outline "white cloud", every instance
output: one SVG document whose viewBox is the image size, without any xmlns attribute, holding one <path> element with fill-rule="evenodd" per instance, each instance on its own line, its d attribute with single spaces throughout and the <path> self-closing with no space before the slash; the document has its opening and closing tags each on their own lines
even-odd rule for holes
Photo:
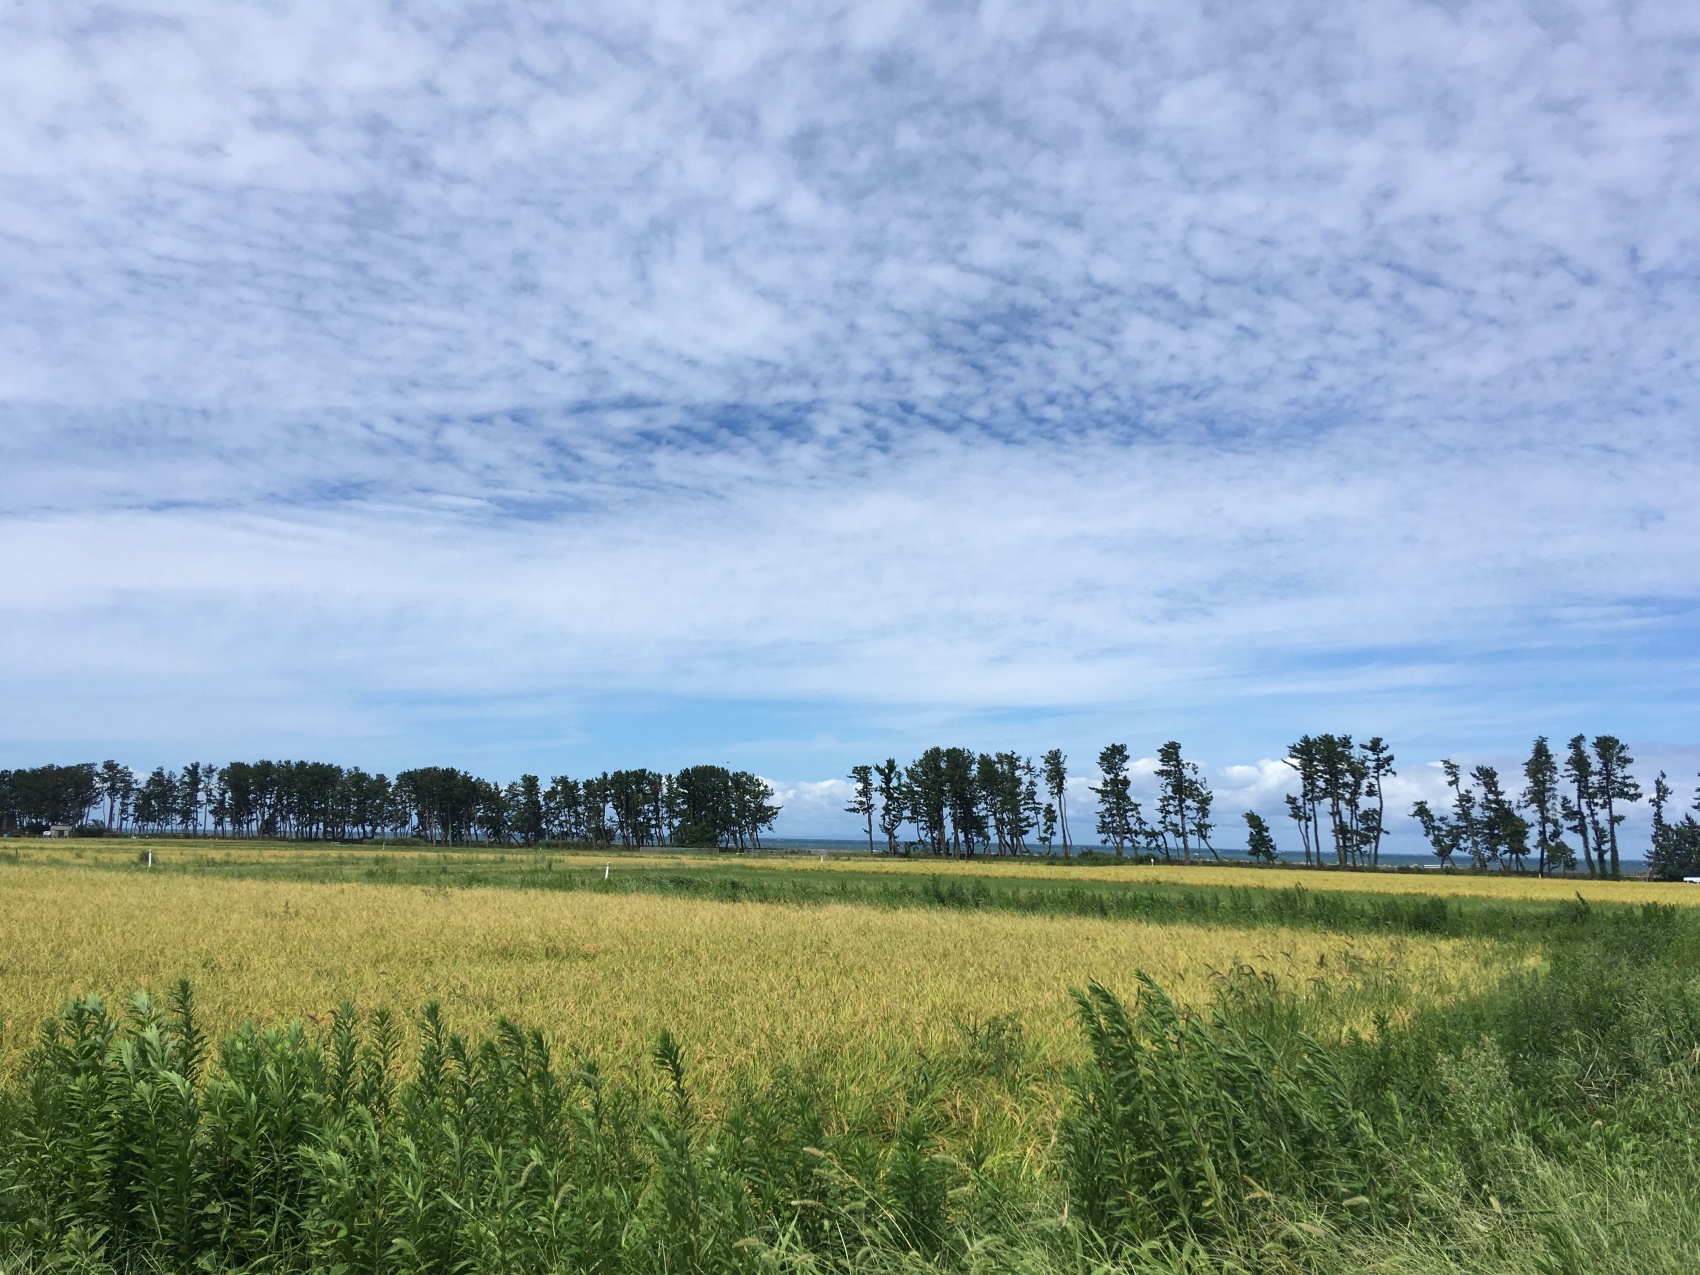
<svg viewBox="0 0 1700 1275">
<path fill-rule="evenodd" d="M 1282 4 L 1224 15 L 1153 5 L 873 6 L 634 4 L 423 12 L 365 3 L 221 6 L 183 1 L 150 6 L 18 5 L 0 59 L 0 526 L 9 565 L 1 694 L 50 741 L 320 738 L 332 746 L 420 732 L 417 704 L 452 700 L 514 725 L 603 696 L 811 705 L 884 756 L 932 731 L 1027 736 L 996 713 L 1046 714 L 1079 754 L 1112 736 L 1144 749 L 1175 733 L 1222 758 L 1255 756 L 1335 720 L 1489 754 L 1530 724 L 1609 714 L 1649 739 L 1680 737 L 1699 689 L 1685 643 L 1700 581 L 1694 449 L 1699 111 L 1680 5 Z M 702 747 L 770 741 L 751 763 L 779 775 L 800 738 L 739 721 Z M 862 741 L 803 737 L 832 770 Z"/>
</svg>

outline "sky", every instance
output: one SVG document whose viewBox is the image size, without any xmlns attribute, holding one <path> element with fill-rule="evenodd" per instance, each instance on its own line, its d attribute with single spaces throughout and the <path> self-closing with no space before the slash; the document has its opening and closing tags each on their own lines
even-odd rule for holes
<svg viewBox="0 0 1700 1275">
<path fill-rule="evenodd" d="M 850 765 L 944 743 L 1033 753 L 1062 745 L 1081 776 L 1111 740 L 1146 758 L 1177 737 L 1218 785 L 1219 803 L 1278 808 L 1286 744 L 1309 730 L 1385 735 L 1401 759 L 1401 801 L 1436 791 L 1440 756 L 1515 766 L 1534 734 L 1616 733 L 1686 796 L 1700 757 L 1700 3 L 888 3 L 94 4 L 13 0 L 0 9 L 0 731 L 0 766 L 115 756 L 137 765 L 298 755 L 387 769 L 449 763 L 501 778 L 720 761 L 772 779 L 793 836 L 849 832 L 841 780 Z"/>
</svg>

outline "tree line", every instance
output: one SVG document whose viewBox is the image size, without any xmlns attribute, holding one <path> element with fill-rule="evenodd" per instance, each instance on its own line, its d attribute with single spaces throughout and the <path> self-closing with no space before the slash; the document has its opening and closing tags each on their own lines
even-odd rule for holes
<svg viewBox="0 0 1700 1275">
<path fill-rule="evenodd" d="M 852 798 L 845 810 L 862 818 L 870 851 L 876 849 L 876 827 L 888 852 L 970 857 L 979 854 L 1073 853 L 1076 847 L 1068 818 L 1068 759 L 1060 748 L 1047 751 L 1037 763 L 1014 752 L 980 753 L 961 747 L 932 747 L 906 766 L 893 759 L 851 767 Z M 1213 795 L 1197 764 L 1183 758 L 1179 742 L 1171 741 L 1159 748 L 1159 796 L 1152 821 L 1133 797 L 1128 746 L 1113 743 L 1099 753 L 1099 783 L 1090 787 L 1097 798 L 1096 830 L 1103 845 L 1124 856 L 1131 851 L 1189 860 L 1206 852 L 1220 858 L 1211 843 Z"/>
<path fill-rule="evenodd" d="M 57 824 L 87 831 L 310 840 L 378 840 L 411 836 L 435 843 L 537 844 L 549 840 L 601 846 L 675 845 L 757 849 L 779 814 L 772 787 L 756 775 L 713 765 L 691 766 L 671 774 L 646 769 L 618 770 L 586 778 L 553 777 L 547 785 L 530 773 L 505 786 L 452 767 L 421 767 L 388 776 L 329 763 L 298 761 L 191 763 L 176 771 L 160 767 L 143 777 L 115 760 L 0 771 L 0 826 L 39 832 Z"/>
<path fill-rule="evenodd" d="M 755 775 L 708 764 L 671 773 L 620 769 L 581 779 L 528 775 L 504 785 L 449 767 L 422 767 L 387 776 L 327 763 L 291 761 L 191 763 L 176 771 L 160 767 L 140 779 L 128 766 L 111 761 L 0 771 L 0 826 L 37 831 L 59 823 L 109 831 L 298 839 L 365 840 L 412 837 L 438 843 L 720 846 L 756 850 L 780 813 L 771 786 Z M 1439 862 L 1488 869 L 1615 876 L 1621 873 L 1620 828 L 1629 806 L 1648 798 L 1653 815 L 1648 874 L 1666 879 L 1700 874 L 1700 825 L 1693 812 L 1672 812 L 1673 791 L 1662 771 L 1647 795 L 1631 771 L 1635 759 L 1615 735 L 1575 735 L 1561 758 L 1544 735 L 1534 741 L 1517 790 L 1494 766 L 1440 762 L 1450 796 L 1446 803 L 1416 802 L 1410 812 Z M 905 766 L 893 759 L 851 767 L 849 812 L 861 818 L 869 850 L 943 856 L 1073 854 L 1079 848 L 1069 821 L 1069 758 L 1052 748 L 1036 761 L 1012 751 L 987 753 L 959 747 L 933 747 Z M 1385 781 L 1397 775 L 1394 754 L 1380 736 L 1358 743 L 1348 734 L 1317 734 L 1295 740 L 1283 759 L 1298 781 L 1283 802 L 1305 866 L 1376 867 L 1388 835 Z M 1151 773 L 1158 790 L 1150 809 L 1133 795 L 1132 756 L 1126 744 L 1109 744 L 1098 753 L 1094 783 L 1096 844 L 1118 855 L 1187 862 L 1219 858 L 1213 791 L 1199 768 L 1173 739 L 1159 746 Z M 1246 855 L 1273 863 L 1280 855 L 1274 828 L 1255 810 L 1241 813 Z"/>
<path fill-rule="evenodd" d="M 1509 793 L 1494 766 L 1440 762 L 1453 799 L 1442 811 L 1418 800 L 1410 811 L 1443 866 L 1464 859 L 1476 868 L 1558 874 L 1621 875 L 1620 830 L 1626 806 L 1643 799 L 1627 747 L 1615 736 L 1574 736 L 1561 763 L 1545 737 L 1538 737 L 1523 768 L 1523 790 Z M 991 754 L 936 746 L 906 766 L 892 758 L 851 768 L 852 799 L 845 809 L 861 818 L 870 851 L 876 850 L 876 830 L 887 852 L 967 857 L 980 853 L 1069 855 L 1077 850 L 1068 821 L 1069 762 L 1061 749 L 1051 749 L 1037 762 L 1012 752 Z M 1394 754 L 1383 738 L 1327 733 L 1300 737 L 1282 759 L 1295 774 L 1298 790 L 1283 797 L 1305 866 L 1377 867 L 1388 832 L 1386 782 L 1397 775 Z M 1095 781 L 1097 844 L 1117 854 L 1172 861 L 1218 860 L 1213 791 L 1199 768 L 1173 739 L 1159 746 L 1153 770 L 1158 795 L 1150 812 L 1134 797 L 1129 746 L 1110 743 L 1098 753 Z M 1666 878 L 1700 874 L 1700 824 L 1690 812 L 1676 820 L 1666 815 L 1673 793 L 1662 771 L 1652 789 L 1653 832 L 1647 860 L 1649 875 Z M 1273 828 L 1258 811 L 1242 812 L 1247 857 L 1273 863 L 1280 855 Z"/>
<path fill-rule="evenodd" d="M 1522 769 L 1524 787 L 1515 794 L 1508 792 L 1495 767 L 1480 764 L 1469 771 L 1447 758 L 1441 763 L 1451 795 L 1450 807 L 1437 811 L 1421 800 L 1412 811 L 1439 860 L 1449 864 L 1462 854 L 1476 866 L 1522 869 L 1531 856 L 1540 875 L 1574 872 L 1579 862 L 1590 876 L 1618 876 L 1621 872 L 1620 825 L 1626 821 L 1626 809 L 1646 795 L 1629 768 L 1635 763 L 1623 741 L 1612 735 L 1571 737 L 1561 760 L 1545 736 L 1536 737 Z M 1653 820 L 1647 864 L 1648 875 L 1665 880 L 1700 874 L 1700 826 L 1692 812 L 1675 821 L 1666 814 L 1674 794 L 1663 771 L 1655 778 L 1651 800 Z M 1700 812 L 1699 789 L 1691 808 Z"/>
<path fill-rule="evenodd" d="M 1480 870 L 1534 871 L 1543 876 L 1585 871 L 1589 876 L 1621 876 L 1620 826 L 1627 820 L 1626 808 L 1644 799 L 1643 790 L 1631 771 L 1635 761 L 1624 742 L 1613 735 L 1572 735 L 1561 760 L 1546 736 L 1537 736 L 1521 769 L 1523 787 L 1514 791 L 1495 766 L 1483 764 L 1468 769 L 1448 757 L 1440 762 L 1451 800 L 1438 810 L 1426 800 L 1415 801 L 1410 812 L 1437 859 L 1448 867 L 1461 860 Z M 1309 863 L 1330 850 L 1337 865 L 1376 864 L 1386 831 L 1384 781 L 1396 774 L 1393 755 L 1379 736 L 1355 747 L 1349 735 L 1304 736 L 1289 748 L 1286 763 L 1298 773 L 1300 792 L 1285 799 Z M 1648 875 L 1665 880 L 1700 874 L 1700 824 L 1690 812 L 1675 820 L 1666 816 L 1673 792 L 1662 770 L 1655 781 L 1651 801 L 1654 824 L 1646 858 Z M 1261 820 L 1248 813 L 1255 843 Z M 1700 812 L 1700 790 L 1696 791 L 1692 809 Z"/>
</svg>

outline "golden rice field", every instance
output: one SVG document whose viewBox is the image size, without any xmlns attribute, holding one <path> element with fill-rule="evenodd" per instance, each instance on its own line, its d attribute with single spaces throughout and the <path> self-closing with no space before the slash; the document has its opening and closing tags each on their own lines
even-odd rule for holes
<svg viewBox="0 0 1700 1275">
<path fill-rule="evenodd" d="M 545 855 L 559 867 L 585 869 L 633 861 L 647 867 L 699 868 L 717 861 L 799 873 L 853 871 L 868 875 L 972 876 L 1015 880 L 1030 879 L 1271 889 L 1365 892 L 1492 899 L 1567 900 L 1580 895 L 1590 902 L 1656 903 L 1700 907 L 1700 885 L 1577 877 L 1541 878 L 1526 874 L 1418 871 L 1368 873 L 1319 871 L 1286 865 L 1268 868 L 1207 864 L 1098 864 L 1082 866 L 1052 859 L 979 857 L 971 860 L 865 855 L 768 853 L 755 856 L 717 856 L 703 851 L 574 851 L 472 850 L 456 847 L 451 854 L 456 863 L 512 863 Z M 153 846 L 162 854 L 227 865 L 262 864 L 283 858 L 329 865 L 341 862 L 370 863 L 375 853 L 398 862 L 436 860 L 442 852 L 415 847 L 311 846 L 288 842 L 225 842 L 160 838 L 143 842 L 27 843 L 8 846 L 5 855 L 24 864 L 109 865 L 134 863 L 141 846 Z"/>
<path fill-rule="evenodd" d="M 502 1015 L 542 1029 L 561 1046 L 591 1048 L 617 1061 L 635 1061 L 664 1026 L 685 1041 L 706 1084 L 794 1059 L 864 1073 L 917 1050 L 949 1050 L 963 1020 L 1020 1014 L 1038 1058 L 1059 1063 L 1078 1048 L 1066 988 L 1095 978 L 1125 993 L 1144 969 L 1184 999 L 1207 996 L 1218 973 L 1242 961 L 1286 979 L 1352 989 L 1337 998 L 1340 1017 L 1365 1019 L 1403 984 L 1437 996 L 1482 986 L 1522 957 L 1487 942 L 1164 925 L 986 912 L 707 902 L 678 897 L 294 882 L 102 871 L 21 860 L 0 865 L 0 1062 L 10 1068 L 43 1019 L 71 994 L 165 988 L 182 974 L 193 980 L 209 1025 L 225 1029 L 245 1017 L 280 1019 L 318 1015 L 344 998 L 406 1010 L 439 998 L 452 1026 L 477 1033 Z"/>
</svg>

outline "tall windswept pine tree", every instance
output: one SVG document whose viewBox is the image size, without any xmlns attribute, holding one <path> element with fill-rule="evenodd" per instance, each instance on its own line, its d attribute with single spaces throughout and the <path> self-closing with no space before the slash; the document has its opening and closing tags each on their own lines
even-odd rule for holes
<svg viewBox="0 0 1700 1275">
<path fill-rule="evenodd" d="M 899 850 L 898 835 L 905 820 L 909 818 L 910 802 L 903 772 L 894 758 L 889 758 L 875 768 L 880 806 L 879 823 L 882 834 L 886 837 L 889 853 L 896 854 Z"/>
<path fill-rule="evenodd" d="M 1385 780 L 1397 775 L 1394 765 L 1395 756 L 1381 737 L 1376 736 L 1359 746 L 1367 774 L 1368 789 L 1366 794 L 1376 802 L 1374 810 L 1366 810 L 1364 822 L 1367 843 L 1370 849 L 1372 866 L 1379 866 L 1379 852 L 1382 840 L 1385 835 Z"/>
<path fill-rule="evenodd" d="M 1197 768 L 1183 760 L 1180 742 L 1172 740 L 1160 745 L 1155 775 L 1159 784 L 1157 811 L 1159 823 L 1166 837 L 1173 836 L 1181 847 L 1184 861 L 1191 861 L 1192 807 L 1190 784 L 1191 772 Z"/>
<path fill-rule="evenodd" d="M 1595 799 L 1597 790 L 1593 762 L 1588 752 L 1585 735 L 1577 734 L 1570 739 L 1562 774 L 1574 793 L 1561 798 L 1561 813 L 1564 821 L 1578 836 L 1586 869 L 1590 877 L 1598 874 L 1593 849 L 1603 849 L 1598 844 L 1599 831 Z"/>
<path fill-rule="evenodd" d="M 1307 867 L 1313 864 L 1322 867 L 1319 806 L 1322 799 L 1322 773 L 1319 739 L 1307 734 L 1290 746 L 1284 762 L 1297 773 L 1300 783 L 1300 793 L 1288 799 L 1288 813 L 1300 826 Z"/>
<path fill-rule="evenodd" d="M 1451 866 L 1452 857 L 1459 847 L 1459 833 L 1451 819 L 1445 815 L 1434 812 L 1426 800 L 1418 800 L 1413 806 L 1411 814 L 1419 823 L 1436 856 L 1444 866 Z"/>
<path fill-rule="evenodd" d="M 1247 826 L 1247 857 L 1256 862 L 1275 863 L 1279 857 L 1275 841 L 1269 826 L 1260 814 L 1248 810 L 1242 815 Z"/>
<path fill-rule="evenodd" d="M 1640 785 L 1628 771 L 1635 761 L 1621 740 L 1608 734 L 1594 738 L 1593 749 L 1595 764 L 1596 804 L 1605 811 L 1606 847 L 1609 847 L 1610 873 L 1614 878 L 1621 875 L 1619 853 L 1618 827 L 1627 817 L 1617 809 L 1620 804 L 1639 802 L 1643 795 Z"/>
<path fill-rule="evenodd" d="M 1312 851 L 1310 833 L 1311 824 L 1308 810 L 1299 796 L 1288 793 L 1285 797 L 1285 804 L 1289 818 L 1293 821 L 1300 833 L 1305 866 L 1312 866 Z"/>
<path fill-rule="evenodd" d="M 135 792 L 135 776 L 129 767 L 110 759 L 101 763 L 97 775 L 97 791 L 101 800 L 106 803 L 106 827 L 113 831 L 118 830 Z"/>
<path fill-rule="evenodd" d="M 1191 768 L 1188 781 L 1188 795 L 1192 808 L 1192 824 L 1195 838 L 1203 848 L 1209 850 L 1213 859 L 1220 861 L 1220 856 L 1211 843 L 1211 835 L 1214 830 L 1212 811 L 1214 795 L 1209 785 L 1200 772 L 1198 766 L 1194 764 Z"/>
<path fill-rule="evenodd" d="M 875 851 L 873 837 L 875 808 L 875 792 L 874 767 L 869 764 L 860 764 L 852 767 L 850 778 L 852 785 L 852 795 L 850 803 L 845 807 L 846 812 L 864 817 L 870 855 Z"/>
<path fill-rule="evenodd" d="M 908 817 L 916 826 L 920 841 L 935 855 L 942 855 L 948 852 L 948 800 L 945 749 L 935 746 L 928 749 L 904 770 L 904 782 L 908 800 Z"/>
<path fill-rule="evenodd" d="M 1521 795 L 1521 803 L 1533 816 L 1532 825 L 1536 838 L 1538 875 L 1545 876 L 1564 867 L 1567 860 L 1573 867 L 1574 855 L 1562 840 L 1560 777 L 1558 763 L 1545 736 L 1538 736 L 1533 743 L 1531 753 L 1523 767 L 1526 784 Z"/>
<path fill-rule="evenodd" d="M 1673 795 L 1662 771 L 1654 785 L 1653 800 L 1655 811 L 1653 832 L 1647 860 L 1649 878 L 1656 880 L 1677 880 L 1700 875 L 1700 823 L 1692 812 L 1685 812 L 1680 819 L 1669 819 L 1665 812 Z M 1700 790 L 1696 791 L 1692 810 L 1700 813 Z"/>
<path fill-rule="evenodd" d="M 1066 794 L 1068 773 L 1066 756 L 1060 748 L 1053 748 L 1042 756 L 1042 769 L 1045 786 L 1052 800 L 1060 833 L 1062 852 L 1066 858 L 1071 852 L 1071 841 L 1067 813 Z"/>
<path fill-rule="evenodd" d="M 516 805 L 516 830 L 527 845 L 536 845 L 542 841 L 545 830 L 544 810 L 540 777 L 534 774 L 525 774 L 520 777 Z"/>
<path fill-rule="evenodd" d="M 977 759 L 973 750 L 953 746 L 943 750 L 943 776 L 946 805 L 951 825 L 951 853 L 963 858 L 972 857 L 977 844 L 984 840 L 986 831 L 976 767 Z"/>
<path fill-rule="evenodd" d="M 1655 778 L 1652 791 L 1649 798 L 1652 814 L 1652 823 L 1650 845 L 1656 848 L 1667 831 L 1666 809 L 1670 800 L 1674 794 L 1668 782 L 1668 776 L 1662 769 Z"/>
<path fill-rule="evenodd" d="M 1447 783 L 1453 794 L 1452 821 L 1460 848 L 1467 849 L 1478 867 L 1486 865 L 1486 855 L 1483 849 L 1481 824 L 1475 791 L 1463 782 L 1461 765 L 1449 759 L 1442 759 L 1441 764 Z"/>
<path fill-rule="evenodd" d="M 1127 847 L 1133 839 L 1131 785 L 1128 773 L 1129 751 L 1125 744 L 1111 744 L 1100 751 L 1098 761 L 1102 782 L 1090 790 L 1097 794 L 1099 805 L 1097 828 L 1102 842 L 1107 845 L 1114 844 L 1118 857 L 1124 856 Z"/>
<path fill-rule="evenodd" d="M 1480 807 L 1480 838 L 1484 861 L 1490 861 L 1504 869 L 1508 858 L 1518 871 L 1523 871 L 1523 860 L 1527 853 L 1528 824 L 1518 813 L 1501 786 L 1497 770 L 1490 765 L 1477 765 L 1471 775 L 1481 790 Z"/>
<path fill-rule="evenodd" d="M 1180 842 L 1184 860 L 1191 862 L 1193 845 L 1209 850 L 1214 858 L 1219 858 L 1211 844 L 1213 794 L 1198 765 L 1183 758 L 1179 741 L 1167 741 L 1158 751 L 1159 764 L 1155 772 L 1159 785 L 1158 815 L 1160 827 L 1165 837 L 1173 836 Z"/>
</svg>

